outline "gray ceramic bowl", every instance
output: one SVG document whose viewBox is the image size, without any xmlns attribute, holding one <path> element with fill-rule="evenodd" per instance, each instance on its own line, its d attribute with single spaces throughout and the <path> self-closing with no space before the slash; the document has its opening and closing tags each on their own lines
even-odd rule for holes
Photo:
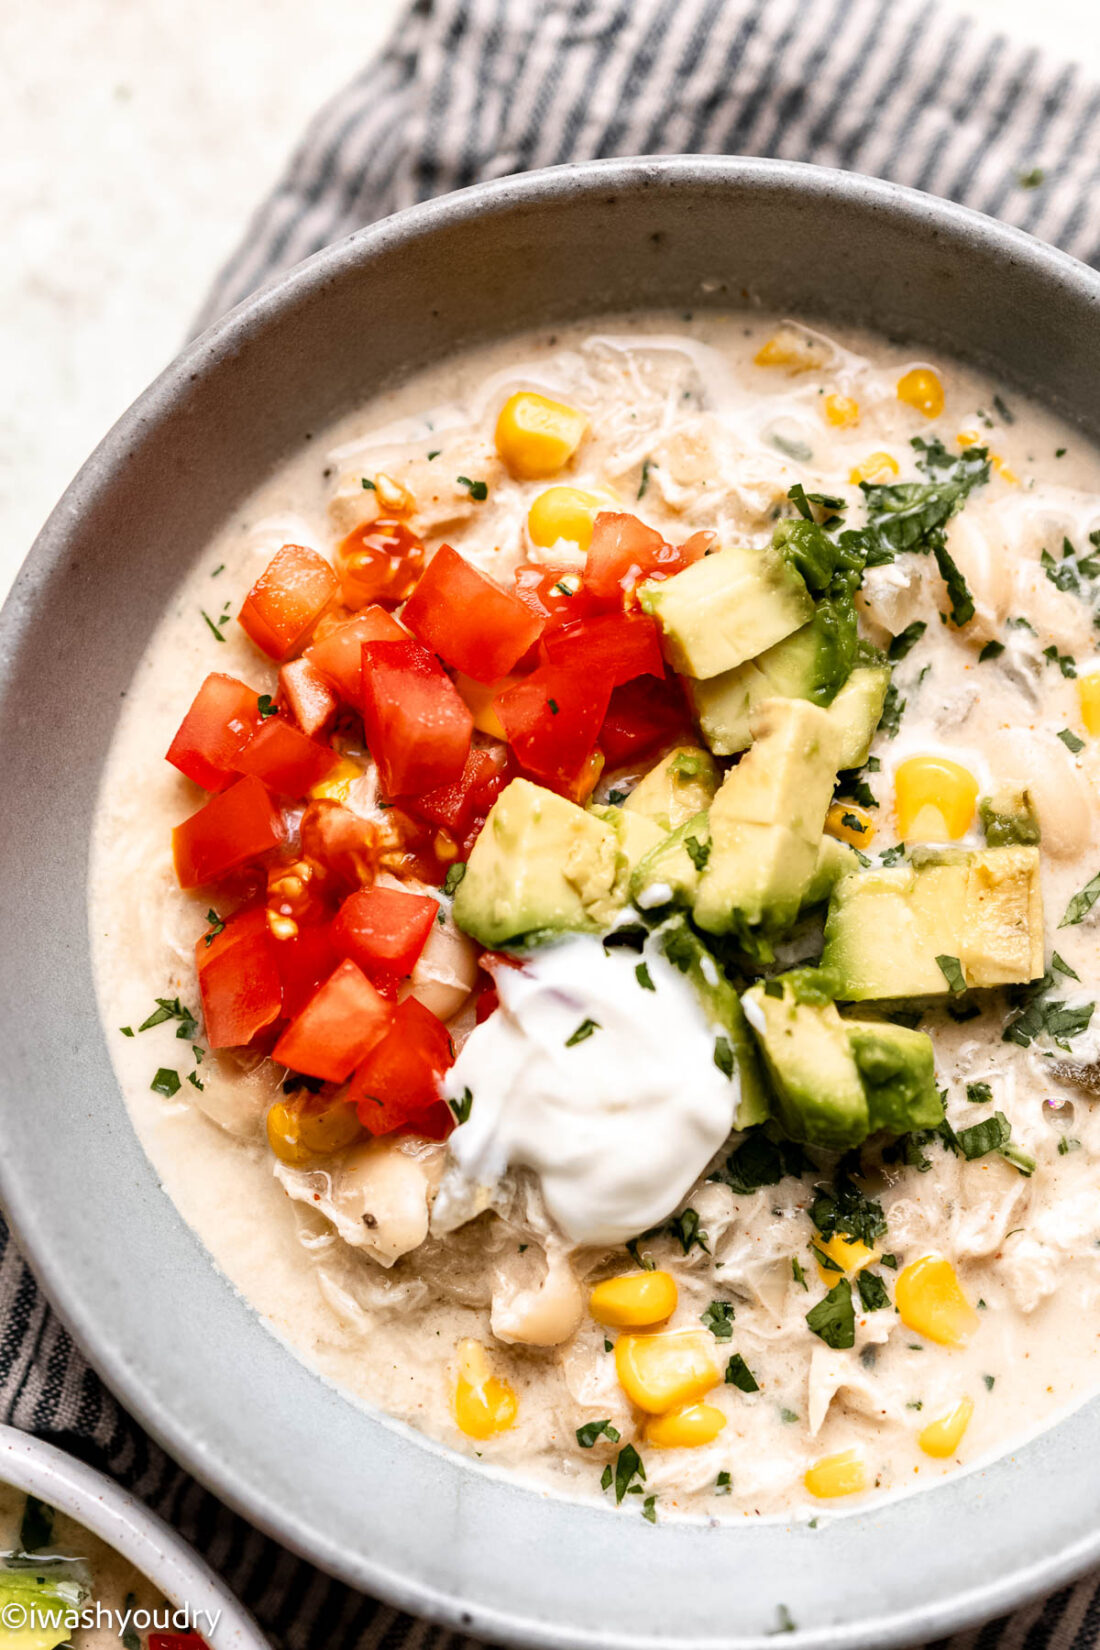
<svg viewBox="0 0 1100 1650">
<path fill-rule="evenodd" d="M 74 1519 L 125 1558 L 176 1606 L 184 1606 L 218 1623 L 205 1634 L 210 1650 L 266 1650 L 266 1640 L 228 1589 L 180 1537 L 144 1505 L 101 1474 L 45 1442 L 7 1426 L 0 1426 L 0 1481 L 36 1497 Z"/>
<path fill-rule="evenodd" d="M 755 305 L 866 325 L 961 357 L 1051 404 L 1094 438 L 1100 435 L 1100 281 L 1095 274 L 1021 234 L 939 201 L 857 177 L 781 163 L 671 157 L 570 167 L 487 185 L 407 212 L 335 246 L 263 291 L 211 330 L 156 382 L 96 451 L 49 521 L 5 609 L 0 636 L 0 763 L 6 802 L 0 840 L 1 1193 L 37 1272 L 73 1332 L 122 1401 L 179 1460 L 254 1522 L 340 1577 L 405 1607 L 494 1638 L 557 1646 L 764 1646 L 787 1607 L 806 1646 L 886 1646 L 934 1637 L 1054 1587 L 1100 1559 L 1100 1473 L 1100 1405 L 1093 1403 L 1008 1457 L 918 1496 L 808 1526 L 660 1524 L 542 1497 L 352 1406 L 290 1355 L 215 1270 L 160 1188 L 127 1122 L 97 1019 L 89 962 L 85 883 L 90 816 L 121 693 L 177 580 L 237 501 L 304 439 L 392 378 L 463 344 L 543 322 L 631 306 Z"/>
</svg>

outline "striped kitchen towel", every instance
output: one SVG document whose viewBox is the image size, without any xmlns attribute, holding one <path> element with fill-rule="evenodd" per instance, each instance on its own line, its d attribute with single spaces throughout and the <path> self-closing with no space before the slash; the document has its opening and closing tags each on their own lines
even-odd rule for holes
<svg viewBox="0 0 1100 1650">
<path fill-rule="evenodd" d="M 807 160 L 878 175 L 958 200 L 1030 230 L 1090 263 L 1100 263 L 1100 206 L 1092 200 L 1100 164 L 1100 93 L 1075 70 L 992 36 L 949 11 L 900 0 L 416 0 L 385 51 L 320 112 L 208 297 L 198 324 L 207 324 L 270 277 L 340 236 L 412 203 L 484 179 L 567 160 L 648 152 L 705 151 Z M 178 1469 L 116 1404 L 74 1348 L 0 1222 L 0 1418 L 59 1443 L 114 1476 L 172 1521 L 224 1576 L 255 1614 L 279 1650 L 449 1650 L 470 1640 L 420 1623 L 346 1589 L 258 1534 Z M 1093 1650 L 1100 1642 L 1100 1585 L 1092 1579 L 950 1642 L 951 1650 Z"/>
</svg>

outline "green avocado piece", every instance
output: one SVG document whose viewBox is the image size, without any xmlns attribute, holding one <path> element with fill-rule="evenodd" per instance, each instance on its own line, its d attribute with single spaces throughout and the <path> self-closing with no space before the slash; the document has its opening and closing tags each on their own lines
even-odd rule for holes
<svg viewBox="0 0 1100 1650">
<path fill-rule="evenodd" d="M 454 920 L 460 928 L 484 946 L 496 948 L 547 932 L 601 932 L 609 927 L 626 896 L 622 854 L 617 830 L 603 818 L 526 779 L 514 779 L 497 798 L 473 847 L 454 899 Z"/>
<path fill-rule="evenodd" d="M 881 1129 L 895 1135 L 919 1128 L 934 1128 L 943 1120 L 944 1106 L 935 1082 L 933 1045 L 926 1033 L 894 1024 L 844 1020 L 850 1047 L 866 1092 L 871 1133 Z"/>
<path fill-rule="evenodd" d="M 871 1130 L 867 1097 L 845 1027 L 833 1001 L 805 1000 L 797 976 L 817 971 L 795 971 L 752 986 L 741 998 L 745 1013 L 758 1042 L 771 1083 L 776 1113 L 784 1131 L 794 1140 L 831 1150 L 845 1150 L 860 1144 Z"/>
<path fill-rule="evenodd" d="M 737 932 L 745 942 L 758 930 L 756 940 L 780 933 L 793 922 L 814 880 L 825 819 L 835 783 L 839 737 L 826 712 L 802 700 L 770 699 L 758 706 L 752 716 L 753 745 L 727 775 L 710 808 L 711 851 L 700 876 L 694 902 L 695 921 L 703 930 L 714 933 Z"/>
<path fill-rule="evenodd" d="M 71 1620 L 78 1615 L 88 1596 L 87 1586 L 72 1577 L 45 1573 L 54 1565 L 44 1565 L 40 1568 L 0 1570 L 0 1618 L 12 1606 L 34 1618 L 34 1624 L 14 1625 L 15 1614 L 11 1616 L 13 1626 L 4 1628 L 0 1638 L 5 1650 L 53 1650 L 56 1646 L 68 1643 L 73 1629 L 64 1624 L 67 1613 Z M 52 1618 L 59 1623 L 55 1626 L 44 1625 Z"/>
<path fill-rule="evenodd" d="M 1045 965 L 1038 848 L 1021 846 L 979 850 L 921 849 L 905 865 L 857 872 L 838 881 L 830 901 L 822 963 L 838 980 L 837 996 L 848 1001 L 885 1001 L 917 997 L 945 997 L 953 988 L 951 962 L 958 962 L 963 986 L 979 988 L 1026 982 L 1041 977 Z"/>
<path fill-rule="evenodd" d="M 828 714 L 840 733 L 839 770 L 848 770 L 860 767 L 866 762 L 874 735 L 880 720 L 891 676 L 889 665 L 857 665 L 828 707 Z"/>
<path fill-rule="evenodd" d="M 691 906 L 697 890 L 701 868 L 710 856 L 710 827 L 708 811 L 702 811 L 663 838 L 637 866 L 631 878 L 630 896 L 641 909 L 657 909 L 666 904 Z"/>
<path fill-rule="evenodd" d="M 711 678 L 747 660 L 804 625 L 813 617 L 814 603 L 799 572 L 784 553 L 773 545 L 761 548 L 735 544 L 705 557 L 665 581 L 647 581 L 638 588 L 642 608 L 653 615 L 662 629 L 666 654 L 674 669 L 685 676 Z"/>
<path fill-rule="evenodd" d="M 979 799 L 978 811 L 986 841 L 989 846 L 1036 845 L 1041 841 L 1041 830 L 1029 790 L 1006 786 L 990 796 Z"/>
<path fill-rule="evenodd" d="M 806 908 L 821 903 L 830 897 L 833 889 L 841 877 L 860 869 L 860 860 L 854 848 L 849 844 L 829 835 L 823 835 L 819 844 L 817 860 L 813 875 L 803 897 L 802 906 Z"/>
<path fill-rule="evenodd" d="M 760 1057 L 737 993 L 712 955 L 681 915 L 672 918 L 655 932 L 667 960 L 690 978 L 697 991 L 709 1018 L 731 1048 L 740 1082 L 741 1096 L 735 1126 L 742 1130 L 764 1121 L 770 1115 L 769 1092 Z"/>
<path fill-rule="evenodd" d="M 616 835 L 620 858 L 618 879 L 624 886 L 628 885 L 639 863 L 666 838 L 668 832 L 644 814 L 627 812 L 625 807 L 590 805 L 587 811 L 611 826 Z"/>
<path fill-rule="evenodd" d="M 721 771 L 710 752 L 698 746 L 682 745 L 672 750 L 640 780 L 623 804 L 624 811 L 651 819 L 665 832 L 673 830 L 709 806 L 722 778 Z"/>
</svg>

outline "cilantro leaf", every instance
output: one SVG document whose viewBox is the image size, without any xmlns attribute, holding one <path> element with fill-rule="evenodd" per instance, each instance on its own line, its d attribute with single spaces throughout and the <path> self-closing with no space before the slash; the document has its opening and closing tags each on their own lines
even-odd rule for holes
<svg viewBox="0 0 1100 1650">
<path fill-rule="evenodd" d="M 1086 886 L 1075 894 L 1069 902 L 1059 928 L 1077 925 L 1089 914 L 1100 895 L 1100 873 L 1097 873 Z"/>
<path fill-rule="evenodd" d="M 716 1300 L 711 1302 L 701 1316 L 701 1321 L 718 1342 L 732 1340 L 734 1315 L 734 1305 L 730 1302 Z"/>
<path fill-rule="evenodd" d="M 610 1442 L 614 1443 L 620 1440 L 621 1435 L 608 1418 L 587 1422 L 576 1430 L 576 1438 L 581 1448 L 591 1449 L 601 1436 L 605 1436 Z"/>
<path fill-rule="evenodd" d="M 858 1272 L 856 1282 L 863 1309 L 868 1312 L 879 1310 L 891 1305 L 885 1284 L 879 1275 L 864 1269 Z"/>
<path fill-rule="evenodd" d="M 751 1393 L 759 1390 L 759 1385 L 749 1369 L 741 1353 L 733 1353 L 727 1362 L 724 1379 L 726 1384 L 732 1384 L 742 1392 Z"/>
<path fill-rule="evenodd" d="M 855 1331 L 855 1317 L 850 1282 L 844 1277 L 805 1315 L 809 1329 L 834 1350 L 848 1349 L 854 1345 Z"/>
<path fill-rule="evenodd" d="M 927 628 L 927 622 L 918 620 L 911 623 L 892 640 L 887 651 L 887 657 L 892 663 L 904 659 L 924 634 Z"/>
</svg>

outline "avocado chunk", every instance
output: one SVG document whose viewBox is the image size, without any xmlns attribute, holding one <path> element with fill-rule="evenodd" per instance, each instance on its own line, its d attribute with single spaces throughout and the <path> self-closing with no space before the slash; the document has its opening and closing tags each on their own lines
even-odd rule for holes
<svg viewBox="0 0 1100 1650">
<path fill-rule="evenodd" d="M 677 672 L 697 678 L 711 678 L 753 657 L 811 620 L 815 606 L 800 573 L 774 544 L 761 548 L 737 545 L 718 550 L 664 581 L 647 581 L 638 588 L 642 608 L 654 616 L 662 629 L 666 655 Z"/>
<path fill-rule="evenodd" d="M 72 1629 L 64 1624 L 66 1620 L 78 1615 L 88 1598 L 89 1588 L 74 1575 L 66 1573 L 53 1562 L 47 1568 L 7 1569 L 0 1572 L 0 1613 L 9 1613 L 13 1626 L 3 1629 L 4 1650 L 53 1650 L 57 1646 L 69 1643 Z M 22 1626 L 13 1624 L 23 1619 Z"/>
<path fill-rule="evenodd" d="M 607 821 L 552 792 L 523 779 L 513 780 L 496 800 L 473 847 L 453 904 L 456 925 L 489 949 L 532 940 L 541 933 L 569 931 L 600 932 L 608 928 L 626 897 L 618 834 Z"/>
<path fill-rule="evenodd" d="M 986 841 L 989 846 L 1034 845 L 1041 841 L 1041 830 L 1029 790 L 1005 786 L 989 797 L 982 797 L 978 804 L 978 811 Z"/>
<path fill-rule="evenodd" d="M 978 988 L 1025 982 L 1041 977 L 1045 963 L 1038 848 L 1021 846 L 965 850 L 921 848 L 906 865 L 857 872 L 838 881 L 829 905 L 822 964 L 836 975 L 838 998 L 854 1001 L 946 996 L 952 987 L 937 958 L 957 959 L 965 986 Z"/>
<path fill-rule="evenodd" d="M 589 805 L 588 812 L 611 826 L 616 835 L 619 853 L 619 881 L 627 885 L 640 862 L 665 839 L 668 833 L 651 819 L 640 813 L 631 813 L 621 806 Z"/>
<path fill-rule="evenodd" d="M 711 851 L 702 870 L 694 900 L 695 921 L 708 933 L 734 932 L 762 958 L 771 954 L 768 939 L 792 924 L 815 877 L 825 818 L 835 783 L 839 737 L 826 712 L 802 700 L 770 699 L 758 706 L 751 717 L 753 744 L 725 779 L 710 808 Z"/>
<path fill-rule="evenodd" d="M 880 720 L 891 676 L 889 665 L 858 665 L 828 707 L 828 714 L 840 733 L 839 769 L 848 770 L 860 767 L 867 761 L 872 741 Z"/>
<path fill-rule="evenodd" d="M 833 1150 L 851 1149 L 879 1130 L 897 1135 L 915 1128 L 934 1127 L 943 1119 L 943 1104 L 935 1085 L 933 1044 L 927 1034 L 886 1023 L 843 1020 L 830 996 L 835 982 L 827 970 L 798 969 L 754 985 L 741 1000 L 758 1041 L 772 1084 L 775 1110 L 785 1131 L 796 1141 Z"/>
<path fill-rule="evenodd" d="M 860 869 L 860 860 L 855 850 L 850 844 L 829 835 L 823 835 L 819 844 L 817 860 L 813 875 L 803 897 L 802 906 L 807 908 L 827 900 L 836 884 L 842 877 Z"/>
<path fill-rule="evenodd" d="M 709 806 L 722 778 L 721 771 L 710 752 L 698 746 L 681 745 L 672 750 L 640 780 L 623 804 L 624 811 L 651 819 L 665 832 L 673 830 Z"/>
<path fill-rule="evenodd" d="M 866 1093 L 844 1024 L 833 1002 L 815 990 L 806 994 L 802 987 L 817 970 L 798 970 L 751 987 L 741 998 L 745 1013 L 757 1039 L 772 1086 L 776 1114 L 784 1131 L 794 1140 L 838 1151 L 859 1145 L 871 1130 Z"/>
<path fill-rule="evenodd" d="M 865 1089 L 871 1133 L 880 1130 L 896 1135 L 918 1128 L 934 1128 L 942 1121 L 945 1109 L 935 1081 L 933 1044 L 928 1036 L 919 1031 L 894 1024 L 844 1020 L 848 1041 Z"/>
<path fill-rule="evenodd" d="M 735 1128 L 745 1129 L 764 1121 L 770 1114 L 768 1087 L 758 1051 L 736 991 L 710 953 L 682 916 L 675 916 L 655 932 L 668 961 L 690 978 L 712 1023 L 731 1051 L 740 1087 L 740 1101 L 735 1120 Z M 716 1060 L 723 1061 L 724 1053 L 716 1042 Z"/>
<path fill-rule="evenodd" d="M 630 895 L 641 909 L 656 909 L 667 904 L 690 906 L 694 900 L 701 872 L 710 856 L 710 821 L 706 810 L 688 820 L 662 839 L 638 864 L 631 877 Z"/>
</svg>

